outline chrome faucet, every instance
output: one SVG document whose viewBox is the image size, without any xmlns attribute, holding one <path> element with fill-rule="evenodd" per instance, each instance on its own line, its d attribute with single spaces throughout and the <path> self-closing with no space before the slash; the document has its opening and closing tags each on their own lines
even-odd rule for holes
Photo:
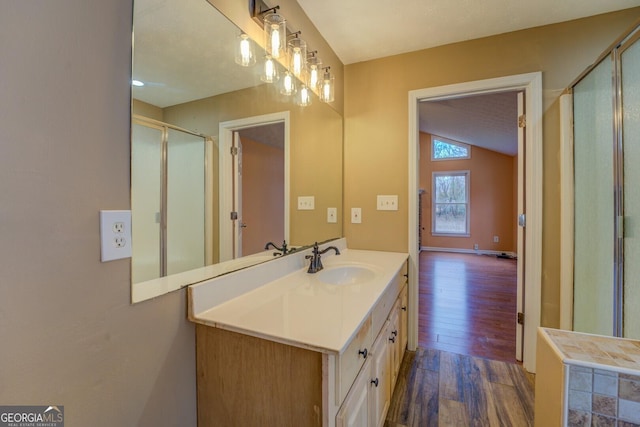
<svg viewBox="0 0 640 427">
<path fill-rule="evenodd" d="M 274 256 L 281 255 L 285 255 L 289 252 L 286 241 L 283 241 L 282 246 L 283 247 L 277 247 L 273 242 L 269 242 L 266 244 L 264 249 L 267 250 L 271 247 L 272 247 L 276 250 L 282 252 L 280 253 L 276 252 L 275 251 Z"/>
<path fill-rule="evenodd" d="M 321 255 L 329 251 L 330 250 L 334 250 L 336 255 L 340 255 L 340 252 L 336 246 L 330 246 L 321 251 L 319 249 L 317 242 L 313 245 L 312 255 L 305 256 L 306 259 L 310 259 L 310 263 L 309 267 L 307 271 L 309 273 L 316 273 L 324 268 L 321 261 Z"/>
</svg>

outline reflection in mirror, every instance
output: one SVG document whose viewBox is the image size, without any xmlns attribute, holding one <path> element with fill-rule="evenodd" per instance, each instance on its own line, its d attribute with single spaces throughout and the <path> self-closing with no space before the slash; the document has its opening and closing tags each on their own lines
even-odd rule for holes
<svg viewBox="0 0 640 427">
<path fill-rule="evenodd" d="M 205 0 L 134 0 L 134 47 L 132 81 L 139 81 L 143 86 L 132 86 L 131 196 L 132 216 L 132 300 L 136 302 L 206 279 L 273 258 L 275 249 L 264 250 L 269 241 L 280 247 L 285 240 L 291 248 L 342 236 L 342 117 L 328 105 L 314 97 L 310 106 L 300 107 L 277 90 L 276 85 L 261 82 L 258 63 L 253 67 L 240 67 L 234 61 L 234 47 L 240 31 Z M 315 210 L 297 210 L 298 196 L 314 196 Z M 326 214 L 329 207 L 338 208 L 336 223 L 328 223 Z"/>
</svg>

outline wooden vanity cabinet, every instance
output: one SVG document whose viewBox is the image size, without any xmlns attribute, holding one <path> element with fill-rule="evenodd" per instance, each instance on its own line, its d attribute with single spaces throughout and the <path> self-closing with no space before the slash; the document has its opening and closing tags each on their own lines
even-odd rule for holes
<svg viewBox="0 0 640 427">
<path fill-rule="evenodd" d="M 407 342 L 406 319 L 407 285 L 405 264 L 386 289 L 358 329 L 344 351 L 338 355 L 325 353 L 200 324 L 196 324 L 196 353 L 198 426 L 297 426 L 383 426 Z"/>
<path fill-rule="evenodd" d="M 407 287 L 405 283 L 390 312 L 387 313 L 387 318 L 383 326 L 380 330 L 366 361 L 356 378 L 349 392 L 336 417 L 336 426 L 341 427 L 372 426 L 383 426 L 392 395 L 398 376 L 407 341 L 406 322 L 406 299 Z"/>
</svg>

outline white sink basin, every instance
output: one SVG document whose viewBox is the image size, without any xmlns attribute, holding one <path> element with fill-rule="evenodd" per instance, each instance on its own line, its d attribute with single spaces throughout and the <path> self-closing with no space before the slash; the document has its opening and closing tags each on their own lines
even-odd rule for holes
<svg viewBox="0 0 640 427">
<path fill-rule="evenodd" d="M 376 272 L 368 267 L 351 265 L 341 266 L 327 267 L 318 273 L 318 279 L 324 283 L 334 285 L 346 285 L 363 283 L 370 281 L 375 278 Z"/>
</svg>

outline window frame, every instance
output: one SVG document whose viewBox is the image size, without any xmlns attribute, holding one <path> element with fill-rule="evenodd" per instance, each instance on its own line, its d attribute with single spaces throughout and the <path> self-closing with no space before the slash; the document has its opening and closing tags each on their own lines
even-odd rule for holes
<svg viewBox="0 0 640 427">
<path fill-rule="evenodd" d="M 431 236 L 454 237 L 470 237 L 470 218 L 471 214 L 470 201 L 470 170 L 458 170 L 454 171 L 432 171 L 432 177 L 431 216 Z M 466 208 L 466 212 L 465 231 L 461 233 L 455 233 L 449 232 L 445 233 L 441 232 L 436 232 L 436 206 L 444 203 L 436 203 L 436 176 L 465 176 L 465 200 L 464 204 Z M 458 205 L 463 203 L 454 203 Z"/>
<path fill-rule="evenodd" d="M 471 145 L 458 141 L 453 140 L 448 138 L 442 137 L 435 135 L 431 135 L 431 161 L 443 161 L 462 160 L 471 159 Z M 463 157 L 453 157 L 439 158 L 435 158 L 434 147 L 436 140 L 452 145 L 464 148 L 467 150 L 467 156 Z"/>
</svg>

